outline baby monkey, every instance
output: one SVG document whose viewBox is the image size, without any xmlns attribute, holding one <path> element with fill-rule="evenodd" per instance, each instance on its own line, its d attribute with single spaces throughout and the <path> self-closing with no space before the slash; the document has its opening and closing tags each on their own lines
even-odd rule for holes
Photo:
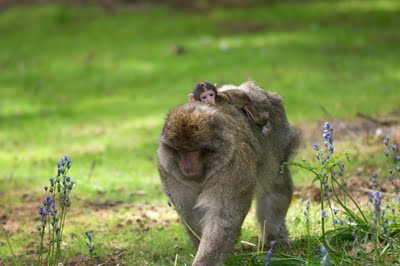
<svg viewBox="0 0 400 266">
<path fill-rule="evenodd" d="M 228 90 L 222 92 L 218 90 L 218 87 L 207 82 L 203 82 L 198 84 L 197 84 L 192 93 L 189 94 L 189 101 L 191 102 L 198 101 L 204 103 L 213 104 L 228 103 L 233 105 L 244 112 L 254 123 L 262 128 L 262 133 L 267 134 L 270 130 L 268 120 L 268 112 L 262 110 L 258 112 L 251 100 L 245 92 L 236 89 Z"/>
</svg>

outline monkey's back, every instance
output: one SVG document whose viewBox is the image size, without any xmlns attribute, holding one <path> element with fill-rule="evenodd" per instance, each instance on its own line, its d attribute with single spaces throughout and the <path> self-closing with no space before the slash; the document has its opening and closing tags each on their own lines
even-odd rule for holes
<svg viewBox="0 0 400 266">
<path fill-rule="evenodd" d="M 238 86 L 230 85 L 224 85 L 221 89 L 221 91 L 236 90 L 240 90 L 246 93 L 251 100 L 253 105 L 255 105 L 257 109 L 268 111 L 269 115 L 269 121 L 271 129 L 267 137 L 272 147 L 282 163 L 288 161 L 298 148 L 300 141 L 300 135 L 298 131 L 289 124 L 283 103 L 283 99 L 280 95 L 273 93 L 264 91 L 253 82 L 249 81 Z"/>
<path fill-rule="evenodd" d="M 251 99 L 249 97 L 244 91 L 236 89 L 232 89 L 232 90 L 221 91 L 218 93 L 219 103 L 228 103 L 233 105 L 240 109 L 245 107 L 246 106 L 251 103 Z"/>
</svg>

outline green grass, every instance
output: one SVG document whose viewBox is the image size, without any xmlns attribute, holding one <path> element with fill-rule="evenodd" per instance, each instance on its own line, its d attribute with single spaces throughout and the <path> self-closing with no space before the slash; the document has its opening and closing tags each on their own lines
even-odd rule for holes
<svg viewBox="0 0 400 266">
<path fill-rule="evenodd" d="M 187 94 L 196 82 L 205 80 L 222 84 L 229 83 L 238 84 L 250 78 L 266 89 L 277 92 L 284 96 L 289 120 L 298 123 L 329 117 L 354 117 L 356 113 L 383 114 L 397 107 L 400 100 L 400 36 L 398 32 L 400 24 L 400 3 L 393 1 L 357 1 L 313 2 L 297 4 L 291 3 L 241 9 L 215 9 L 205 13 L 189 13 L 164 6 L 109 15 L 94 7 L 79 8 L 50 5 L 30 8 L 14 8 L 0 14 L 0 164 L 0 215 L 6 215 L 14 249 L 20 258 L 28 263 L 34 258 L 36 217 L 44 186 L 56 170 L 55 164 L 62 155 L 70 155 L 73 161 L 71 174 L 77 182 L 71 215 L 71 228 L 66 231 L 77 237 L 67 236 L 67 259 L 77 256 L 87 260 L 88 255 L 83 246 L 83 231 L 93 230 L 93 235 L 99 246 L 98 252 L 99 260 L 123 252 L 119 259 L 128 264 L 172 264 L 177 253 L 180 261 L 190 262 L 193 251 L 181 228 L 174 222 L 144 231 L 133 223 L 119 228 L 119 223 L 138 209 L 137 205 L 125 207 L 119 203 L 148 204 L 165 201 L 155 165 L 157 141 L 166 113 L 175 106 L 187 101 Z M 95 203 L 108 203 L 117 205 L 105 208 L 105 214 L 94 211 Z M 10 259 L 4 241 L 0 237 L 0 258 Z M 178 57 L 170 52 L 175 45 L 182 45 L 186 51 Z M 295 181 L 302 183 L 309 181 L 309 177 L 296 170 Z M 372 165 L 374 159 L 362 155 L 357 161 Z M 256 226 L 250 222 L 248 239 L 256 235 Z M 302 236 L 292 226 L 291 231 L 294 238 Z M 162 205 L 157 205 L 157 209 L 166 211 Z"/>
</svg>

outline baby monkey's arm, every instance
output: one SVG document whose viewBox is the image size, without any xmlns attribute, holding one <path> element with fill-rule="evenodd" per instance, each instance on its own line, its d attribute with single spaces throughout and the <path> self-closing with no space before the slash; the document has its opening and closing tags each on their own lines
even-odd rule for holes
<svg viewBox="0 0 400 266">
<path fill-rule="evenodd" d="M 244 111 L 250 119 L 254 121 L 258 126 L 265 126 L 268 122 L 268 112 L 262 110 L 258 111 L 255 107 L 253 103 L 246 93 L 240 90 L 228 90 L 219 92 L 218 96 L 220 97 L 220 101 L 227 102 L 231 104 Z"/>
</svg>

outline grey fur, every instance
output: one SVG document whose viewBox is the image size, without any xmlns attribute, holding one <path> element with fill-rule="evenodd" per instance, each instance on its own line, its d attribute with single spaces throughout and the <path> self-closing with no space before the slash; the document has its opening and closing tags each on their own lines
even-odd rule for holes
<svg viewBox="0 0 400 266">
<path fill-rule="evenodd" d="M 181 106 L 171 112 L 167 118 L 160 139 L 157 153 L 159 173 L 165 189 L 171 193 L 174 205 L 194 231 L 201 237 L 200 243 L 188 229 L 187 232 L 198 250 L 192 265 L 222 265 L 227 254 L 231 251 L 234 241 L 240 233 L 241 227 L 251 205 L 253 194 L 257 199 L 257 217 L 262 229 L 265 220 L 265 243 L 277 238 L 279 228 L 286 215 L 293 193 L 291 176 L 287 166 L 282 167 L 284 163 L 291 156 L 298 145 L 299 136 L 288 123 L 280 96 L 262 91 L 252 83 L 245 83 L 238 87 L 230 87 L 245 91 L 254 102 L 270 113 L 271 131 L 267 136 L 239 110 L 228 104 L 214 105 L 207 105 L 199 103 L 192 103 Z M 204 150 L 201 160 L 205 162 L 203 176 L 195 180 L 189 180 L 180 170 L 178 165 L 181 151 Z M 283 226 L 280 231 L 286 241 L 286 230 Z"/>
</svg>

